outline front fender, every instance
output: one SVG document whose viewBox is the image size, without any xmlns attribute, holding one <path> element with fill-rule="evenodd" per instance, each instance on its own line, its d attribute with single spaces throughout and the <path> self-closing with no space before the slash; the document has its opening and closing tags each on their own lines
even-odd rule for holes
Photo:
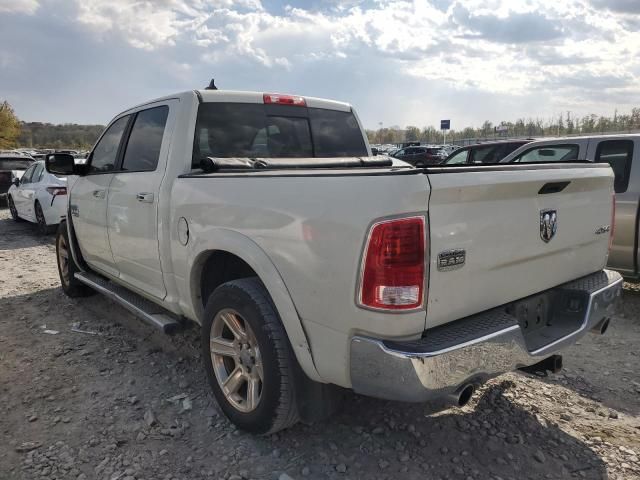
<svg viewBox="0 0 640 480">
<path fill-rule="evenodd" d="M 297 311 L 290 294 L 280 274 L 268 256 L 256 243 L 246 236 L 232 230 L 217 228 L 212 228 L 191 237 L 194 241 L 190 251 L 188 260 L 189 268 L 189 293 L 195 314 L 201 324 L 204 311 L 200 295 L 200 281 L 202 269 L 209 254 L 213 251 L 224 251 L 232 254 L 242 259 L 254 270 L 267 289 L 276 307 L 297 359 L 303 370 L 310 379 L 317 381 L 322 381 L 314 364 L 309 344 Z"/>
</svg>

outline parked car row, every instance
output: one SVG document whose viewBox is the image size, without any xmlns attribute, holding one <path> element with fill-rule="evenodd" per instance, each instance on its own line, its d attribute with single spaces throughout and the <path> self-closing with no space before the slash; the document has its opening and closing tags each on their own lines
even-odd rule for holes
<svg viewBox="0 0 640 480">
<path fill-rule="evenodd" d="M 52 233 L 60 222 L 66 217 L 66 208 L 67 178 L 48 173 L 45 168 L 44 160 L 37 160 L 22 151 L 6 151 L 0 154 L 0 196 L 4 196 L 12 218 L 15 222 L 24 221 L 35 223 L 40 234 Z M 56 153 L 66 153 L 73 156 L 76 162 L 80 164 L 84 159 L 78 156 L 79 152 L 66 150 L 61 151 L 51 150 Z"/>
</svg>

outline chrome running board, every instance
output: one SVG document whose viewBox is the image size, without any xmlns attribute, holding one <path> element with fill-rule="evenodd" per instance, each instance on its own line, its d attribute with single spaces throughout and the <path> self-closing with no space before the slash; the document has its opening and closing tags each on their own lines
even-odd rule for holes
<svg viewBox="0 0 640 480">
<path fill-rule="evenodd" d="M 88 272 L 76 272 L 74 276 L 78 280 L 95 290 L 103 294 L 128 310 L 140 319 L 166 333 L 173 333 L 183 325 L 177 317 L 167 310 L 124 287 L 95 274 Z"/>
</svg>

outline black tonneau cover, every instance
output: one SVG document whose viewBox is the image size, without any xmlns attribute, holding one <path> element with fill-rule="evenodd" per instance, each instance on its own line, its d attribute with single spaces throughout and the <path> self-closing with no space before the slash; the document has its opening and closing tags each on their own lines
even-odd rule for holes
<svg viewBox="0 0 640 480">
<path fill-rule="evenodd" d="M 383 156 L 375 156 L 373 157 L 347 157 L 325 158 L 237 158 L 227 158 L 207 157 L 201 161 L 201 168 L 206 172 L 230 171 L 243 170 L 265 170 L 329 168 L 339 168 L 388 167 L 392 166 L 393 162 L 391 158 Z"/>
</svg>

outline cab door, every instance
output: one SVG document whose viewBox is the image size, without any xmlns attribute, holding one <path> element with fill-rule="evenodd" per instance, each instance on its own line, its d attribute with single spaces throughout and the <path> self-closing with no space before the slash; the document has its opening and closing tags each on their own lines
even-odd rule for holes
<svg viewBox="0 0 640 480">
<path fill-rule="evenodd" d="M 70 192 L 69 205 L 71 215 L 79 246 L 84 259 L 91 267 L 101 272 L 118 277 L 118 272 L 112 255 L 107 232 L 107 207 L 109 186 L 112 180 L 122 146 L 122 141 L 130 119 L 130 114 L 114 120 L 106 130 L 94 148 L 87 161 L 87 174 L 78 178 Z"/>
<path fill-rule="evenodd" d="M 158 213 L 160 188 L 165 171 L 169 151 L 173 119 L 171 104 L 178 101 L 174 100 L 149 106 L 132 114 L 132 122 L 128 139 L 124 148 L 121 166 L 115 174 L 109 188 L 107 220 L 110 246 L 114 261 L 120 276 L 120 280 L 158 299 L 164 298 L 166 291 L 163 279 L 160 257 L 158 232 L 160 221 Z"/>
</svg>

